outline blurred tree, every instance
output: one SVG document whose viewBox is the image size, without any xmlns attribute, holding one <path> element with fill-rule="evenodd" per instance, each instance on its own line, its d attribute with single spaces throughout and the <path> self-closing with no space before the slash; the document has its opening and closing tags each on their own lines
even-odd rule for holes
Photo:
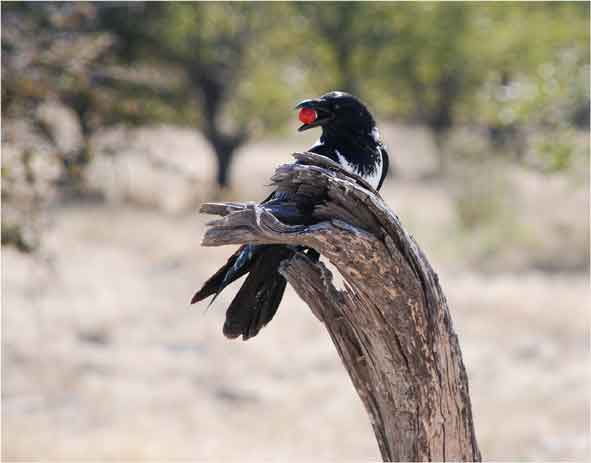
<svg viewBox="0 0 591 463">
<path fill-rule="evenodd" d="M 346 2 L 342 3 L 186 3 L 98 3 L 60 4 L 3 3 L 3 36 L 3 113 L 28 108 L 51 97 L 74 110 L 80 122 L 82 139 L 87 141 L 96 127 L 124 122 L 134 124 L 156 121 L 199 126 L 211 144 L 218 160 L 217 183 L 227 186 L 233 156 L 249 138 L 281 127 L 294 100 L 301 95 L 339 88 L 361 95 L 380 113 L 429 125 L 441 154 L 441 170 L 446 170 L 445 141 L 453 125 L 476 124 L 489 128 L 495 142 L 505 138 L 515 145 L 515 136 L 529 125 L 586 124 L 589 104 L 588 80 L 584 76 L 589 62 L 588 3 L 472 4 Z M 82 150 L 68 159 L 67 163 L 79 167 L 89 155 Z M 569 82 L 568 73 L 578 76 Z"/>
<path fill-rule="evenodd" d="M 22 251 L 32 251 L 38 248 L 45 223 L 43 213 L 50 201 L 65 191 L 78 194 L 82 191 L 84 169 L 90 157 L 89 139 L 96 126 L 92 117 L 94 102 L 97 91 L 90 77 L 94 69 L 101 66 L 112 42 L 108 34 L 95 31 L 92 27 L 93 9 L 91 5 L 81 3 L 69 4 L 44 3 L 36 4 L 3 2 L 2 7 L 2 111 L 3 121 L 2 144 L 2 244 L 13 244 Z"/>
<path fill-rule="evenodd" d="M 181 97 L 169 102 L 178 105 L 177 109 L 188 114 L 187 120 L 200 126 L 214 150 L 218 161 L 217 182 L 222 188 L 228 186 L 231 163 L 237 150 L 251 137 L 264 129 L 278 128 L 285 120 L 286 110 L 289 106 L 287 97 L 289 85 L 284 81 L 278 65 L 281 61 L 280 50 L 273 47 L 272 37 L 283 7 L 264 4 L 226 3 L 202 3 L 110 4 L 99 7 L 101 25 L 119 39 L 119 59 L 131 67 L 143 63 L 158 66 L 164 72 L 163 64 L 180 72 L 183 78 L 178 91 Z M 139 12 L 142 20 L 137 20 Z"/>
<path fill-rule="evenodd" d="M 371 25 L 363 20 L 365 5 L 359 2 L 349 2 L 345 5 L 336 2 L 314 3 L 301 2 L 292 4 L 301 21 L 307 23 L 307 27 L 299 30 L 303 35 L 301 43 L 306 45 L 305 49 L 315 51 L 317 55 L 324 57 L 327 62 L 320 65 L 327 71 L 320 77 L 332 82 L 327 82 L 331 89 L 345 91 L 356 95 L 359 94 L 359 70 L 354 61 L 355 53 L 365 45 L 366 32 Z"/>
<path fill-rule="evenodd" d="M 49 203 L 65 194 L 76 197 L 89 194 L 86 184 L 86 169 L 92 156 L 91 140 L 96 131 L 111 124 L 127 121 L 141 123 L 151 118 L 151 114 L 138 105 L 128 87 L 111 85 L 103 78 L 112 66 L 110 56 L 114 43 L 114 37 L 97 26 L 96 5 L 91 3 L 29 2 L 3 2 L 2 7 L 2 115 L 3 119 L 2 142 L 2 242 L 14 244 L 21 250 L 34 250 L 39 246 L 43 229 L 43 217 Z"/>
<path fill-rule="evenodd" d="M 27 120 L 50 141 L 54 149 L 54 154 L 60 158 L 64 167 L 61 178 L 62 183 L 69 186 L 80 185 L 84 168 L 90 157 L 89 140 L 94 130 L 103 124 L 97 116 L 97 102 L 100 90 L 93 81 L 92 74 L 103 66 L 112 44 L 111 38 L 106 32 L 97 31 L 94 25 L 94 8 L 89 4 L 80 3 L 70 4 L 44 3 L 37 4 L 21 3 L 2 3 L 2 116 Z"/>
<path fill-rule="evenodd" d="M 494 146 L 506 150 L 516 146 L 518 158 L 527 164 L 548 171 L 561 169 L 568 166 L 575 153 L 584 151 L 575 142 L 575 128 L 588 127 L 589 89 L 589 3 L 563 2 L 559 3 L 534 3 L 511 8 L 482 7 L 475 10 L 472 35 L 478 45 L 478 54 L 473 57 L 478 66 L 486 65 L 489 69 L 478 89 L 471 108 L 463 108 L 464 117 L 469 117 L 488 127 Z M 492 42 L 484 37 L 494 35 L 498 39 Z"/>
<path fill-rule="evenodd" d="M 92 156 L 90 140 L 97 130 L 118 123 L 142 124 L 154 120 L 172 120 L 177 113 L 170 108 L 179 102 L 174 100 L 176 93 L 168 88 L 169 82 L 144 85 L 145 76 L 130 76 L 115 66 L 112 59 L 116 37 L 100 26 L 97 20 L 97 3 L 36 3 L 2 3 L 2 114 L 9 120 L 26 120 L 53 145 L 53 153 L 62 160 L 64 167 L 61 177 L 61 184 L 69 186 L 82 187 L 85 167 Z M 161 102 L 168 98 L 167 105 Z"/>
<path fill-rule="evenodd" d="M 381 8 L 374 2 L 354 2 L 300 2 L 292 3 L 291 26 L 289 41 L 284 44 L 291 52 L 298 64 L 307 71 L 309 86 L 315 88 L 317 93 L 326 90 L 343 90 L 364 97 L 369 93 L 366 82 L 377 68 L 375 61 L 377 51 L 389 45 L 395 35 L 390 21 L 384 21 Z M 382 99 L 389 95 L 382 93 L 374 96 Z"/>
<path fill-rule="evenodd" d="M 388 31 L 387 40 L 381 43 L 364 65 L 373 67 L 369 74 L 367 88 L 372 95 L 392 95 L 389 102 L 381 107 L 394 116 L 413 119 L 425 124 L 432 130 L 439 154 L 440 172 L 445 172 L 447 165 L 445 151 L 445 141 L 449 131 L 456 121 L 457 108 L 477 87 L 481 70 L 473 66 L 471 60 L 471 45 L 467 39 L 470 16 L 470 6 L 465 4 L 436 4 L 432 3 L 410 4 L 403 3 L 394 5 L 386 4 L 376 6 L 375 22 Z"/>
<path fill-rule="evenodd" d="M 431 128 L 439 151 L 440 171 L 446 171 L 445 141 L 452 126 L 463 124 L 481 124 L 490 128 L 493 135 L 520 133 L 520 126 L 535 125 L 539 121 L 539 105 L 523 104 L 520 113 L 498 105 L 493 95 L 501 95 L 514 83 L 538 84 L 540 70 L 559 67 L 560 56 L 573 55 L 580 57 L 571 61 L 571 71 L 586 69 L 589 62 L 589 4 L 569 2 L 555 4 L 538 2 L 530 4 L 447 4 L 443 3 L 399 4 L 375 4 L 372 8 L 380 12 L 372 16 L 374 26 L 389 31 L 374 52 L 365 53 L 364 68 L 369 70 L 364 88 L 372 100 L 383 103 L 381 108 L 396 117 L 415 119 Z M 556 87 L 543 91 L 545 95 L 570 106 L 576 98 L 578 104 L 570 107 L 586 108 L 590 104 L 587 79 L 578 78 L 559 91 Z M 560 118 L 553 117 L 553 121 L 573 119 L 583 111 L 579 110 Z M 509 113 L 513 114 L 511 122 L 506 118 Z M 509 137 L 512 143 L 516 143 L 515 137 Z M 548 98 L 535 98 L 540 102 Z M 485 87 L 488 92 L 483 100 Z"/>
</svg>

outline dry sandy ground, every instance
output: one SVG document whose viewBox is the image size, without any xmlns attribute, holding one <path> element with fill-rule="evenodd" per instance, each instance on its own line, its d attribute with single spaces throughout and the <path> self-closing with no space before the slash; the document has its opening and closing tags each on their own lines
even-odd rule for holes
<svg viewBox="0 0 591 463">
<path fill-rule="evenodd" d="M 224 260 L 230 250 L 199 247 L 206 218 L 177 211 L 193 200 L 177 198 L 188 186 L 171 185 L 170 177 L 143 176 L 129 164 L 134 182 L 143 184 L 143 190 L 170 197 L 163 210 L 116 201 L 130 192 L 118 194 L 111 203 L 61 205 L 52 210 L 43 252 L 35 258 L 7 248 L 2 251 L 2 306 L 3 310 L 2 389 L 3 459 L 86 460 L 322 460 L 377 460 L 379 455 L 367 417 L 325 332 L 303 303 L 289 289 L 275 320 L 251 342 L 228 341 L 220 334 L 224 310 L 234 291 L 225 292 L 210 309 L 187 306 L 193 291 Z M 525 250 L 515 249 L 490 269 L 480 262 L 455 233 L 452 194 L 445 184 L 415 181 L 424 160 L 417 156 L 402 179 L 393 179 L 383 195 L 431 256 L 447 294 L 469 374 L 476 428 L 483 456 L 490 460 L 586 460 L 589 456 L 589 281 L 587 272 L 542 273 Z M 587 185 L 573 191 L 566 180 L 525 180 L 518 182 L 524 193 L 516 197 L 528 224 L 540 215 L 561 230 L 571 222 L 575 242 L 561 244 L 579 254 L 588 252 Z M 265 182 L 274 165 L 289 158 L 260 153 L 285 153 L 302 146 L 301 140 L 251 145 L 238 161 L 235 172 L 247 177 L 236 196 L 257 200 L 265 193 L 258 185 Z M 168 141 L 167 152 L 195 151 L 198 141 L 183 131 Z M 546 216 L 527 207 L 532 187 L 536 198 L 547 194 Z M 212 165 L 205 157 L 197 161 L 185 158 L 195 175 L 209 175 Z M 161 134 L 145 133 L 140 138 L 157 153 Z M 557 245 L 548 237 L 537 250 L 550 255 Z M 142 202 L 158 202 L 158 194 Z M 470 234 L 471 246 L 481 241 Z"/>
</svg>

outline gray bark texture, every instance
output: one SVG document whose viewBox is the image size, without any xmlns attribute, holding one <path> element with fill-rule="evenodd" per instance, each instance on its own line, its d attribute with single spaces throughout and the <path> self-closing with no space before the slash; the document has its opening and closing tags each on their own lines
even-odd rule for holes
<svg viewBox="0 0 591 463">
<path fill-rule="evenodd" d="M 360 178 L 347 172 L 327 158 L 310 153 L 295 153 L 296 163 L 279 166 L 271 180 L 282 198 L 269 204 L 205 203 L 200 211 L 224 217 L 209 223 L 202 245 L 211 246 L 251 243 L 260 244 L 286 244 L 297 249 L 314 248 L 337 268 L 345 280 L 345 290 L 337 290 L 333 284 L 333 276 L 326 266 L 309 258 L 302 251 L 283 263 L 279 270 L 326 328 L 369 415 L 382 457 L 386 461 L 480 461 L 481 457 L 474 431 L 467 375 L 447 304 L 436 274 L 412 236 L 405 231 L 398 218 L 385 204 L 377 192 Z"/>
</svg>

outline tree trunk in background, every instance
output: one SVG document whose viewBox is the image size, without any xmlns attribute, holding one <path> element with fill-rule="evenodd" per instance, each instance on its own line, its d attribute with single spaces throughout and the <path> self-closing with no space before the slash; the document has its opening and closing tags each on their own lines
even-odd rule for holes
<svg viewBox="0 0 591 463">
<path fill-rule="evenodd" d="M 345 290 L 337 290 L 332 282 L 332 273 L 320 262 L 316 262 L 301 253 L 282 263 L 280 271 L 325 326 L 369 415 L 383 459 L 387 461 L 457 460 L 477 461 L 481 459 L 474 431 L 467 376 L 446 300 L 436 275 L 414 239 L 405 231 L 396 215 L 388 209 L 378 194 L 359 177 L 347 173 L 329 159 L 309 153 L 295 154 L 300 163 L 280 166 L 272 178 L 277 190 L 285 193 L 285 200 L 268 205 L 228 203 L 202 205 L 202 212 L 222 215 L 222 219 L 210 223 L 202 244 L 209 246 L 250 243 L 283 244 L 313 248 L 335 265 L 346 281 Z"/>
<path fill-rule="evenodd" d="M 224 84 L 212 78 L 208 74 L 203 75 L 195 63 L 196 68 L 193 79 L 197 94 L 203 102 L 204 130 L 204 135 L 212 146 L 216 156 L 217 164 L 216 181 L 219 187 L 224 188 L 229 187 L 230 171 L 231 163 L 237 149 L 247 141 L 248 137 L 248 130 L 244 127 L 238 128 L 234 133 L 228 134 L 222 131 L 219 125 L 221 116 L 224 97 L 227 93 L 227 89 Z"/>
<path fill-rule="evenodd" d="M 351 54 L 352 48 L 348 43 L 344 42 L 339 44 L 335 44 L 337 61 L 336 60 L 339 71 L 339 86 L 335 90 L 347 92 L 354 95 L 358 95 L 360 92 L 357 83 L 357 79 L 354 71 L 355 67 L 352 63 L 352 58 Z"/>
<path fill-rule="evenodd" d="M 232 162 L 237 149 L 248 139 L 246 131 L 240 131 L 232 135 L 221 134 L 217 129 L 210 131 L 206 131 L 206 136 L 213 148 L 216 156 L 217 164 L 216 180 L 219 187 L 224 188 L 228 187 L 230 182 L 230 171 Z"/>
<path fill-rule="evenodd" d="M 446 148 L 449 130 L 445 129 L 441 130 L 433 129 L 433 135 L 435 147 L 436 147 L 437 161 L 438 162 L 436 176 L 445 176 L 449 172 L 448 159 L 448 154 Z"/>
<path fill-rule="evenodd" d="M 454 124 L 454 109 L 457 105 L 457 101 L 460 94 L 461 82 L 459 78 L 453 70 L 448 69 L 440 78 L 436 85 L 438 97 L 438 102 L 434 109 L 427 116 L 427 123 L 433 132 L 439 161 L 437 176 L 445 176 L 448 172 L 448 153 L 446 149 L 450 131 Z"/>
<path fill-rule="evenodd" d="M 222 188 L 225 188 L 229 186 L 230 169 L 231 163 L 233 159 L 234 151 L 226 149 L 222 150 L 217 150 L 219 149 L 215 147 L 216 151 L 217 166 L 216 179 L 217 185 Z"/>
</svg>

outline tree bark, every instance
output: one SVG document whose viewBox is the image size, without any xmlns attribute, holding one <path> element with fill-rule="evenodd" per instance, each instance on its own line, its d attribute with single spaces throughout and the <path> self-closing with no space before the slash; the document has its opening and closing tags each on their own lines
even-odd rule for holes
<svg viewBox="0 0 591 463">
<path fill-rule="evenodd" d="M 208 246 L 250 243 L 283 244 L 315 249 L 335 266 L 345 279 L 345 290 L 337 290 L 332 282 L 332 274 L 322 262 L 315 262 L 300 251 L 291 259 L 282 263 L 280 271 L 326 328 L 368 413 L 384 461 L 480 461 L 481 457 L 475 435 L 466 372 L 448 308 L 436 274 L 413 238 L 403 228 L 398 218 L 385 204 L 377 192 L 360 178 L 344 171 L 329 159 L 310 153 L 295 153 L 298 163 L 280 166 L 272 179 L 278 191 L 285 194 L 272 204 L 211 203 L 202 205 L 202 212 L 224 216 L 210 223 L 202 244 Z"/>
</svg>

